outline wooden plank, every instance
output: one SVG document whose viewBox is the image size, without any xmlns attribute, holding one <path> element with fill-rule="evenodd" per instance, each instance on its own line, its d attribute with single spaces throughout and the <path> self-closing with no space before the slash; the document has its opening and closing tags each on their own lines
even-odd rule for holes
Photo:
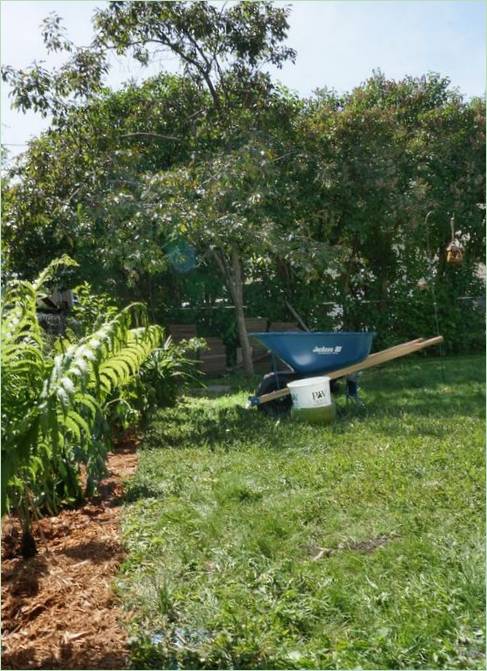
<svg viewBox="0 0 487 671">
<path fill-rule="evenodd" d="M 269 327 L 269 331 L 272 332 L 300 331 L 297 322 L 272 322 Z"/>
<path fill-rule="evenodd" d="M 377 353 L 382 355 L 381 356 L 374 357 L 373 361 L 368 358 L 364 361 L 358 364 L 332 372 L 329 376 L 333 379 L 354 373 L 368 368 L 421 350 L 425 348 L 439 344 L 443 342 L 443 336 L 437 336 L 408 347 L 400 348 L 393 352 Z"/>
<path fill-rule="evenodd" d="M 184 339 L 190 339 L 196 337 L 196 325 L 180 324 L 174 323 L 168 325 L 168 330 L 174 341 L 178 341 Z"/>
<path fill-rule="evenodd" d="M 335 371 L 329 372 L 324 374 L 332 379 L 336 379 L 381 364 L 441 343 L 443 339 L 442 335 L 426 340 L 420 339 L 389 348 L 380 352 L 371 355 L 361 362 Z M 263 403 L 280 398 L 284 397 L 290 393 L 287 388 L 284 388 L 258 397 L 259 403 Z"/>
<path fill-rule="evenodd" d="M 420 338 L 400 344 L 393 346 L 375 353 L 371 354 L 362 361 L 356 364 L 352 364 L 355 366 L 361 364 L 365 361 L 375 361 L 380 358 L 382 358 L 389 355 L 389 354 L 398 352 L 401 350 L 408 349 L 422 342 L 424 342 L 424 338 Z M 331 377 L 331 373 L 324 373 L 324 375 Z M 344 369 L 339 369 L 335 372 L 339 372 Z M 338 375 L 340 378 L 343 374 Z"/>
<path fill-rule="evenodd" d="M 206 349 L 202 350 L 201 354 L 201 358 L 210 355 L 222 354 L 226 354 L 226 346 L 222 339 L 215 337 L 204 337 L 207 345 Z"/>
<path fill-rule="evenodd" d="M 292 314 L 295 319 L 297 319 L 298 322 L 302 329 L 306 331 L 306 332 L 310 332 L 310 330 L 303 320 L 292 305 L 287 301 L 286 300 L 286 305 Z"/>
<path fill-rule="evenodd" d="M 201 370 L 205 373 L 215 373 L 226 372 L 226 355 L 216 354 L 218 355 L 211 355 L 205 358 L 200 360 L 200 364 Z"/>
<path fill-rule="evenodd" d="M 266 332 L 268 324 L 268 320 L 263 318 L 246 318 L 245 323 L 247 332 Z"/>
</svg>

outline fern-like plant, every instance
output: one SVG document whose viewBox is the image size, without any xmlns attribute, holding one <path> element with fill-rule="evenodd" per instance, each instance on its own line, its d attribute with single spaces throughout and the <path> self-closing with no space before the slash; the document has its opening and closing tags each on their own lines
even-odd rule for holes
<svg viewBox="0 0 487 671">
<path fill-rule="evenodd" d="M 142 304 L 133 304 L 118 312 L 93 332 L 78 340 L 57 339 L 53 347 L 48 344 L 37 319 L 36 305 L 46 286 L 61 266 L 76 265 L 68 256 L 51 263 L 35 282 L 19 281 L 7 288 L 2 304 L 2 513 L 8 508 L 15 508 L 20 515 L 26 540 L 25 554 L 33 542 L 30 532 L 32 512 L 44 506 L 53 513 L 61 503 L 82 497 L 80 478 L 82 464 L 86 472 L 88 494 L 92 491 L 97 479 L 102 475 L 109 438 L 105 416 L 105 402 L 116 389 L 126 385 L 137 376 L 142 364 L 162 340 L 162 330 L 157 326 L 147 324 L 146 310 Z"/>
</svg>

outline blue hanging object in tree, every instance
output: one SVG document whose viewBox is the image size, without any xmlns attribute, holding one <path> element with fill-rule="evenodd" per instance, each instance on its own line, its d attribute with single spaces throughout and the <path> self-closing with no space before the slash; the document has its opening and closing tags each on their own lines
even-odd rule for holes
<svg viewBox="0 0 487 671">
<path fill-rule="evenodd" d="M 196 254 L 193 247 L 183 240 L 173 243 L 167 248 L 166 253 L 169 262 L 175 271 L 182 273 L 186 273 L 194 269 L 196 265 Z"/>
</svg>

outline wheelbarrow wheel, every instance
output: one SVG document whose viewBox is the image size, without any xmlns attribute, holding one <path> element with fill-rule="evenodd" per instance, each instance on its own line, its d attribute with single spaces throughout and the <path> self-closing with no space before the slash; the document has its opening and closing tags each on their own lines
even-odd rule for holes
<svg viewBox="0 0 487 671">
<path fill-rule="evenodd" d="M 265 375 L 256 391 L 256 395 L 259 396 L 284 388 L 288 382 L 296 377 L 291 373 L 283 372 L 273 372 Z M 292 406 L 292 400 L 290 394 L 285 397 L 260 404 L 257 406 L 260 411 L 271 417 L 281 417 L 289 414 Z"/>
</svg>

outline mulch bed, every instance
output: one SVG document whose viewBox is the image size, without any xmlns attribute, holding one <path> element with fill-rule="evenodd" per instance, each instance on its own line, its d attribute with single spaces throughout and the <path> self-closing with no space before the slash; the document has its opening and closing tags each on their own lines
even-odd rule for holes
<svg viewBox="0 0 487 671">
<path fill-rule="evenodd" d="M 127 637 L 123 624 L 126 617 L 112 589 L 112 581 L 124 556 L 120 538 L 120 515 L 124 478 L 133 473 L 137 465 L 135 436 L 126 436 L 108 458 L 108 476 L 101 484 L 98 496 L 91 498 L 82 508 L 62 511 L 58 516 L 42 519 L 33 526 L 39 554 L 28 560 L 20 558 L 20 528 L 17 519 L 5 518 L 3 522 L 2 552 L 2 668 L 8 669 L 125 669 L 129 667 Z"/>
</svg>

